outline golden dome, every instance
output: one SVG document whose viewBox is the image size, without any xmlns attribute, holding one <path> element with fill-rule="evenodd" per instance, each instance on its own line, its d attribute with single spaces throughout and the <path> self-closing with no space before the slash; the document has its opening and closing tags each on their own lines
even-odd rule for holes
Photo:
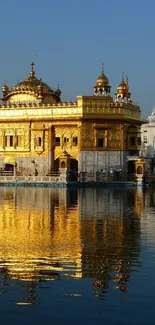
<svg viewBox="0 0 155 325">
<path fill-rule="evenodd" d="M 117 91 L 122 92 L 126 91 L 124 92 L 126 92 L 127 88 L 126 81 L 125 83 L 124 76 L 124 71 L 122 75 L 122 80 L 120 84 L 118 85 L 117 90 Z"/>
<path fill-rule="evenodd" d="M 138 157 L 137 161 L 140 162 L 145 162 L 144 158 L 140 157 Z"/>
<path fill-rule="evenodd" d="M 96 83 L 96 87 L 100 87 L 109 86 L 109 81 L 105 74 L 104 73 L 104 67 L 102 63 L 102 71 L 98 78 L 97 77 Z"/>
<path fill-rule="evenodd" d="M 42 82 L 42 79 L 37 79 L 35 75 L 35 66 L 33 62 L 32 61 L 31 66 L 30 77 L 16 84 L 15 89 L 21 90 L 25 89 L 29 89 L 33 90 L 37 88 L 38 86 L 43 88 L 44 90 L 53 91 L 46 83 Z"/>
<path fill-rule="evenodd" d="M 103 72 L 102 72 L 100 76 L 97 78 L 96 82 L 96 86 L 98 86 L 101 87 L 99 86 L 103 87 L 109 85 L 109 80 L 108 79 Z"/>
<path fill-rule="evenodd" d="M 16 84 L 16 86 L 12 89 L 6 89 L 6 86 L 2 88 L 3 92 L 3 101 L 8 102 L 6 101 L 13 102 L 29 102 L 42 101 L 42 103 L 52 104 L 57 103 L 61 101 L 60 95 L 61 97 L 61 92 L 59 88 L 55 91 L 42 81 L 42 79 L 37 79 L 35 75 L 35 66 L 33 62 L 32 61 L 31 66 L 30 76 L 22 81 Z"/>
<path fill-rule="evenodd" d="M 118 85 L 117 90 L 126 91 L 126 83 L 123 81 Z"/>
<path fill-rule="evenodd" d="M 8 91 L 9 89 L 7 85 L 5 83 L 2 87 L 2 91 Z"/>
</svg>

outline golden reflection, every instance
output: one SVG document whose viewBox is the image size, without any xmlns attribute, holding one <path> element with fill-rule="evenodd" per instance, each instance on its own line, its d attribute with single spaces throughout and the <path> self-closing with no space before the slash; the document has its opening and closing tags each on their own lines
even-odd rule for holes
<svg viewBox="0 0 155 325">
<path fill-rule="evenodd" d="M 78 277 L 80 274 L 80 262 L 81 258 L 80 229 L 77 206 L 71 209 L 66 210 L 67 199 L 66 195 L 66 190 L 56 190 L 28 188 L 6 188 L 1 191 L 0 208 L 0 239 L 1 243 L 0 254 L 0 267 L 7 268 L 7 272 L 15 279 L 26 280 L 37 280 L 43 277 L 46 281 L 59 278 L 58 271 L 72 269 Z"/>
<path fill-rule="evenodd" d="M 144 207 L 144 193 L 135 188 L 129 190 L 87 189 L 71 189 L 27 188 L 7 188 L 0 188 L 0 268 L 3 280 L 6 284 L 8 279 L 16 279 L 25 281 L 29 283 L 27 287 L 28 293 L 28 297 L 21 299 L 24 304 L 31 302 L 36 303 L 35 291 L 37 283 L 42 282 L 59 280 L 64 276 L 78 278 L 92 278 L 92 283 L 94 290 L 94 294 L 101 299 L 107 292 L 110 280 L 113 284 L 113 288 L 125 292 L 128 290 L 128 282 L 131 276 L 132 265 L 138 269 L 140 265 L 139 259 L 140 243 L 140 216 Z M 137 205 L 137 197 L 141 199 L 140 210 Z M 17 304 L 21 304 L 20 300 Z"/>
</svg>

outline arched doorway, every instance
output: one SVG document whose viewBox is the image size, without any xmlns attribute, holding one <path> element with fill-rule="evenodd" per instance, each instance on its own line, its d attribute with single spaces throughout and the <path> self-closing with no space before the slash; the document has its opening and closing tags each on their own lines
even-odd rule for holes
<svg viewBox="0 0 155 325">
<path fill-rule="evenodd" d="M 134 181 L 135 175 L 135 161 L 133 160 L 129 161 L 128 160 L 127 173 L 127 177 L 128 181 Z"/>
<path fill-rule="evenodd" d="M 132 161 L 128 161 L 128 173 L 135 173 L 135 161 L 131 160 Z"/>
<path fill-rule="evenodd" d="M 14 172 L 14 166 L 16 165 L 16 161 L 14 157 L 10 156 L 8 156 L 4 158 L 4 171 L 12 173 Z"/>
<path fill-rule="evenodd" d="M 59 171 L 59 158 L 57 158 L 54 162 L 54 171 L 57 172 Z"/>
<path fill-rule="evenodd" d="M 6 164 L 5 163 L 4 170 L 9 172 L 13 172 L 14 168 L 14 165 L 12 164 Z"/>
<path fill-rule="evenodd" d="M 70 160 L 70 170 L 73 170 L 78 171 L 78 161 L 76 159 L 72 158 Z"/>
<path fill-rule="evenodd" d="M 142 174 L 143 172 L 143 170 L 141 166 L 138 166 L 137 170 L 137 174 Z"/>
<path fill-rule="evenodd" d="M 62 161 L 61 164 L 61 168 L 65 168 L 66 164 L 65 166 L 65 161 Z"/>
<path fill-rule="evenodd" d="M 69 180 L 76 181 L 78 178 L 78 161 L 76 159 L 72 158 L 70 160 L 70 167 L 68 173 Z M 61 165 L 60 167 L 60 162 L 58 157 L 54 162 L 54 170 L 55 172 L 59 172 L 59 168 L 64 168 L 65 166 L 65 162 L 63 161 L 62 160 Z"/>
<path fill-rule="evenodd" d="M 70 160 L 70 165 L 69 180 L 72 181 L 77 181 L 78 177 L 78 161 L 76 159 L 72 158 Z"/>
</svg>

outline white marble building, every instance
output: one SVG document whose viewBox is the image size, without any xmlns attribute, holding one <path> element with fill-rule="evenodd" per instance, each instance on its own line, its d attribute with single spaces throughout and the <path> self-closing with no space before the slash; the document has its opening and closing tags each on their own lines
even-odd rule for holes
<svg viewBox="0 0 155 325">
<path fill-rule="evenodd" d="M 155 154 L 155 108 L 154 108 L 151 115 L 148 118 L 146 122 L 147 123 L 142 124 L 141 129 L 141 155 L 145 156 L 149 158 L 153 158 Z"/>
</svg>

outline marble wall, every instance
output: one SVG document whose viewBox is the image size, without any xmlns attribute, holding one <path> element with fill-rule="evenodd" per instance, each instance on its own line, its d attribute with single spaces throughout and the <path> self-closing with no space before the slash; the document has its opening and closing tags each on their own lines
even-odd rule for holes
<svg viewBox="0 0 155 325">
<path fill-rule="evenodd" d="M 122 151 L 81 151 L 79 154 L 79 171 L 90 172 L 94 173 L 101 170 L 106 171 L 110 170 L 110 168 L 117 169 L 123 169 L 124 161 L 124 152 Z"/>
</svg>

